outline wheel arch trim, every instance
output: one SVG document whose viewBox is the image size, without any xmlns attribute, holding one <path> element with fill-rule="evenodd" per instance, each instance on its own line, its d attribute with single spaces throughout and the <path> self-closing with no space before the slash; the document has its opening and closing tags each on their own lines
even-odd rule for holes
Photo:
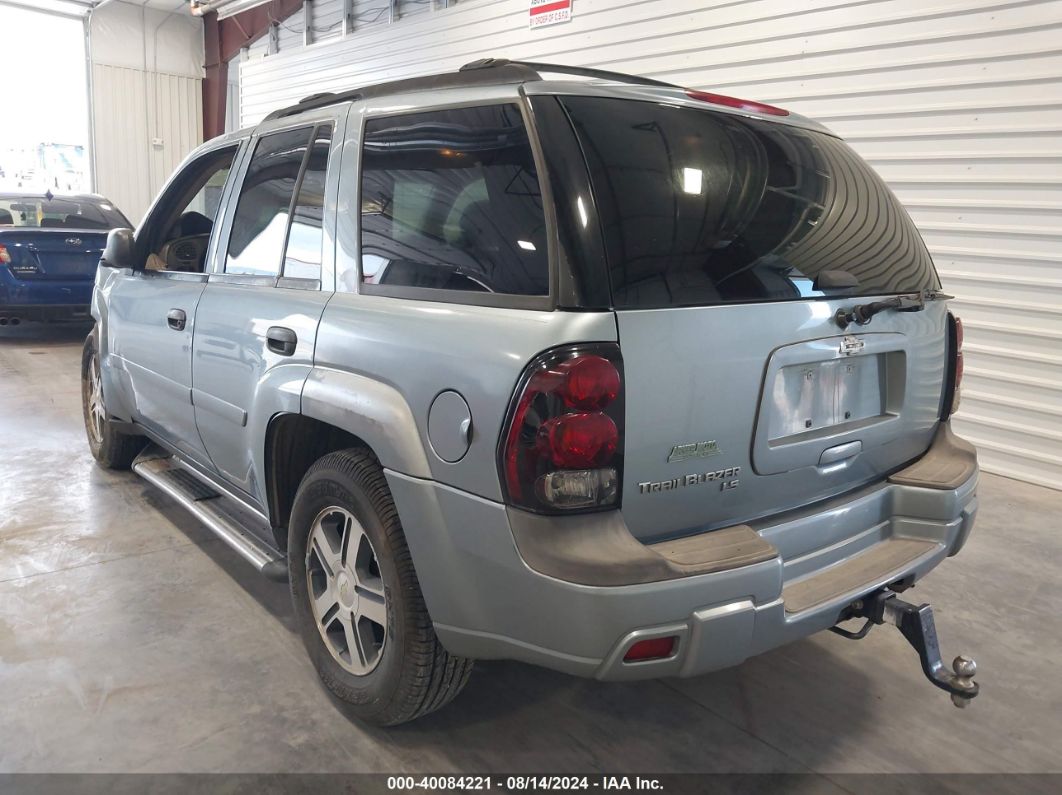
<svg viewBox="0 0 1062 795">
<path fill-rule="evenodd" d="M 432 478 L 427 456 L 415 418 L 407 402 L 397 389 L 374 379 L 350 372 L 323 368 L 313 368 L 303 386 L 301 406 L 303 415 L 339 428 L 364 441 L 373 451 L 383 467 L 415 477 Z"/>
</svg>

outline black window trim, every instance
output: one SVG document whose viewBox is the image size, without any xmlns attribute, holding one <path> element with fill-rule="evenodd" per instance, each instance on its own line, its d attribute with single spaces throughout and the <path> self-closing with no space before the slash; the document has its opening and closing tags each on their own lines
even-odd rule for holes
<svg viewBox="0 0 1062 795">
<path fill-rule="evenodd" d="M 527 98 L 522 89 L 517 96 L 464 100 L 396 109 L 379 110 L 362 114 L 361 126 L 359 130 L 356 175 L 356 202 L 357 246 L 355 260 L 357 275 L 356 294 L 444 303 L 506 308 L 552 311 L 557 307 L 558 283 L 558 240 L 554 206 L 544 154 L 534 125 Z M 547 234 L 548 295 L 525 295 L 502 293 L 488 293 L 409 286 L 368 284 L 363 281 L 362 266 L 362 221 L 361 216 L 363 181 L 363 162 L 366 127 L 370 120 L 446 110 L 486 107 L 493 105 L 516 105 L 520 111 L 530 143 L 542 198 L 543 211 Z"/>
<path fill-rule="evenodd" d="M 317 134 L 321 127 L 330 127 L 330 148 L 336 128 L 336 121 L 331 119 L 320 121 L 302 120 L 287 126 L 259 133 L 253 137 L 247 148 L 247 162 L 240 167 L 239 184 L 228 197 L 228 202 L 232 204 L 231 217 L 227 221 L 225 232 L 225 252 L 217 251 L 221 271 L 208 271 L 210 282 L 239 285 L 279 287 L 291 289 L 315 289 L 307 285 L 312 282 L 321 290 L 321 280 L 298 279 L 284 276 L 283 271 L 294 208 Z M 280 249 L 277 274 L 228 273 L 225 269 L 228 261 L 228 240 L 242 194 L 243 185 L 260 141 L 269 136 L 297 131 L 301 129 L 310 130 L 306 151 L 303 156 L 288 207 L 288 218 L 285 230 L 283 245 Z"/>
<path fill-rule="evenodd" d="M 307 149 L 297 177 L 288 211 L 288 221 L 286 227 L 278 275 L 276 281 L 278 287 L 293 287 L 297 289 L 309 289 L 304 286 L 297 286 L 314 280 L 320 285 L 320 275 L 315 279 L 288 277 L 284 274 L 287 257 L 287 250 L 296 207 L 298 203 L 303 182 L 313 154 L 313 149 L 321 130 L 326 128 L 329 130 L 328 149 L 325 166 L 325 186 L 327 191 L 327 171 L 331 158 L 331 148 L 337 124 L 331 120 L 318 122 L 313 125 Z M 319 270 L 323 270 L 324 226 L 325 219 L 322 206 L 322 225 L 321 260 L 318 264 Z"/>
</svg>

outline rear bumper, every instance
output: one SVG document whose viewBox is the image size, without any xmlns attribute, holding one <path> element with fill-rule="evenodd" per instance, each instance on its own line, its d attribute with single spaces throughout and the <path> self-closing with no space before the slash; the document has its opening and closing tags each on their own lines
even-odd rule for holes
<svg viewBox="0 0 1062 795">
<path fill-rule="evenodd" d="M 93 279 L 19 280 L 7 267 L 0 267 L 0 317 L 17 317 L 21 319 L 48 319 L 88 314 L 94 283 Z"/>
<path fill-rule="evenodd" d="M 853 601 L 890 583 L 913 583 L 964 545 L 975 519 L 978 470 L 972 447 L 953 436 L 945 423 L 925 457 L 889 479 L 831 501 L 748 526 L 703 534 L 676 544 L 642 545 L 628 535 L 618 512 L 563 519 L 564 527 L 436 483 L 387 472 L 439 640 L 453 653 L 474 658 L 510 658 L 538 664 L 578 675 L 612 680 L 695 675 L 734 665 L 749 657 L 832 626 L 843 609 Z M 671 658 L 624 664 L 625 651 L 637 640 L 667 636 L 679 638 Z M 731 534 L 727 544 L 714 541 L 721 532 Z"/>
</svg>

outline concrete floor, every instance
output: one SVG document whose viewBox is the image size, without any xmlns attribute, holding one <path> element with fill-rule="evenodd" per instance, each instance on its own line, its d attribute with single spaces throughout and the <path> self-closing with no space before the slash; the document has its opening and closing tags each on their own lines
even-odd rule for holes
<svg viewBox="0 0 1062 795">
<path fill-rule="evenodd" d="M 1062 591 L 1060 585 L 1062 494 L 995 476 L 982 477 L 980 522 L 964 553 L 940 567 L 911 597 L 934 603 L 945 656 L 967 651 L 979 660 L 982 695 L 963 712 L 921 678 L 916 658 L 896 631 L 880 627 L 859 643 L 827 633 L 749 661 L 739 668 L 692 680 L 605 685 L 513 663 L 480 663 L 463 695 L 445 711 L 399 729 L 376 730 L 348 721 L 325 695 L 294 631 L 286 586 L 263 580 L 179 508 L 130 473 L 108 473 L 94 466 L 87 449 L 80 414 L 78 366 L 83 327 L 26 325 L 0 330 L 0 714 L 0 772 L 56 771 L 321 772 L 816 772 L 1062 772 Z"/>
</svg>

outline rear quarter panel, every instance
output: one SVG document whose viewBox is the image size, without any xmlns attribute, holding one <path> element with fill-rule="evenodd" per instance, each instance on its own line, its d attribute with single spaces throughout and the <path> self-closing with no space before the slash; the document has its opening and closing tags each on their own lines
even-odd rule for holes
<svg viewBox="0 0 1062 795">
<path fill-rule="evenodd" d="M 469 306 L 416 300 L 337 293 L 325 308 L 318 335 L 314 370 L 350 372 L 386 384 L 407 404 L 433 479 L 495 501 L 503 498 L 496 461 L 498 439 L 515 385 L 526 364 L 539 352 L 558 345 L 579 342 L 614 342 L 618 337 L 612 312 L 578 313 Z M 467 453 L 457 463 L 447 463 L 433 453 L 427 434 L 428 412 L 436 396 L 445 389 L 459 392 L 468 404 L 472 418 L 471 442 Z M 402 458 L 389 443 L 376 450 L 383 466 L 420 477 L 419 473 L 406 471 Z M 348 395 L 356 415 L 358 395 Z"/>
</svg>

